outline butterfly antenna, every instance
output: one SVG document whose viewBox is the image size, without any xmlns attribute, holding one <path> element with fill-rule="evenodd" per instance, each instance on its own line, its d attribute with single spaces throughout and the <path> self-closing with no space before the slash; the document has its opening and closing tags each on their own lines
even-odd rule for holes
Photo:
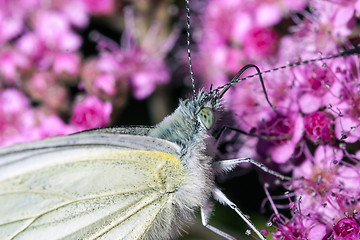
<svg viewBox="0 0 360 240">
<path fill-rule="evenodd" d="M 264 73 L 260 71 L 259 67 L 253 64 L 249 64 L 241 68 L 231 80 L 229 83 L 217 88 L 218 89 L 213 90 L 213 92 L 217 92 L 221 89 L 223 89 L 218 95 L 219 98 L 222 98 L 223 96 L 230 87 L 240 81 L 242 81 L 241 79 L 237 79 L 248 69 L 251 68 L 255 68 L 257 72 L 257 74 L 254 74 L 243 79 L 244 80 L 250 78 L 250 77 L 259 76 L 260 81 L 265 97 L 267 102 L 274 111 L 277 112 L 274 105 L 271 103 L 267 93 L 263 78 L 262 77 L 262 73 Z"/>
<path fill-rule="evenodd" d="M 193 91 L 194 98 L 196 99 L 196 93 L 194 76 L 193 71 L 191 58 L 190 43 L 191 36 L 190 35 L 190 11 L 189 0 L 185 0 L 186 5 L 185 6 L 187 14 L 186 13 L 187 22 L 186 20 L 187 27 L 186 25 L 187 39 L 187 49 L 189 65 L 190 74 Z"/>
<path fill-rule="evenodd" d="M 355 48 L 341 52 L 335 55 L 307 60 L 297 62 L 279 67 L 261 72 L 259 70 L 256 74 L 249 75 L 243 78 L 238 78 L 243 71 L 245 70 L 241 69 L 230 82 L 224 85 L 219 87 L 213 91 L 218 91 L 222 89 L 224 89 L 222 94 L 233 85 L 237 83 L 253 77 L 260 76 L 260 79 L 262 83 L 263 88 L 264 87 L 261 75 L 268 73 L 274 72 L 280 70 L 308 64 L 320 61 L 328 60 L 337 58 L 342 57 L 350 56 L 351 55 L 360 54 L 360 49 L 359 47 L 355 47 Z M 246 68 L 248 65 L 243 68 Z"/>
</svg>

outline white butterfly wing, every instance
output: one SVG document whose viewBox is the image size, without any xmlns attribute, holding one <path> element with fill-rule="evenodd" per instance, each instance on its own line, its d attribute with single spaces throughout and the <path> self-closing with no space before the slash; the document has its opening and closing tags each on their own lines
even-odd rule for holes
<svg viewBox="0 0 360 240">
<path fill-rule="evenodd" d="M 0 151 L 0 239 L 93 239 L 97 238 L 110 239 L 147 239 L 147 233 L 158 220 L 158 215 L 171 204 L 172 198 L 171 192 L 180 186 L 184 175 L 184 170 L 179 158 L 179 148 L 176 144 L 160 139 L 145 136 L 127 135 L 97 130 L 69 136 L 61 137 L 5 148 Z"/>
</svg>

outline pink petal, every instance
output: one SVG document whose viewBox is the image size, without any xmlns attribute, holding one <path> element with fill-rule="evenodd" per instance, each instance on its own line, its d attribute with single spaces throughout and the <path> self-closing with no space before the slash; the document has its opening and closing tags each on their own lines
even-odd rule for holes
<svg viewBox="0 0 360 240">
<path fill-rule="evenodd" d="M 236 26 L 233 31 L 232 34 L 232 38 L 237 42 L 242 42 L 244 37 L 245 37 L 247 32 L 252 28 L 252 20 L 249 14 L 248 13 L 244 13 L 242 14 L 236 15 L 234 18 L 234 26 Z"/>
<path fill-rule="evenodd" d="M 313 160 L 315 165 L 321 166 L 325 168 L 328 168 L 330 164 L 331 165 L 334 160 L 341 161 L 342 157 L 343 159 L 343 154 L 340 150 L 327 145 L 319 145 L 315 152 Z"/>
<path fill-rule="evenodd" d="M 272 159 L 277 163 L 281 164 L 287 162 L 291 157 L 294 152 L 295 148 L 295 144 L 294 144 L 290 142 L 290 143 L 274 147 L 271 152 L 272 152 Z"/>
<path fill-rule="evenodd" d="M 283 1 L 286 7 L 286 8 L 291 9 L 296 11 L 300 11 L 304 9 L 306 7 L 307 1 L 303 0 L 295 0 L 297 1 L 291 0 L 285 0 Z"/>
<path fill-rule="evenodd" d="M 294 131 L 293 136 L 291 140 L 292 143 L 295 144 L 299 142 L 302 139 L 304 131 L 304 124 L 303 119 L 301 115 L 298 115 L 296 119 L 295 118 Z"/>
<path fill-rule="evenodd" d="M 353 143 L 359 140 L 360 134 L 360 132 L 359 123 L 353 120 L 352 118 L 343 116 L 345 117 L 338 117 L 335 121 L 335 131 L 336 137 L 340 140 L 342 140 L 348 143 Z M 342 139 L 342 135 L 346 135 L 346 138 Z"/>
<path fill-rule="evenodd" d="M 72 32 L 68 31 L 68 32 L 62 34 L 62 36 L 58 38 L 59 42 L 57 43 L 59 44 L 58 47 L 59 49 L 66 52 L 70 52 L 78 50 L 82 43 L 82 40 L 80 36 Z"/>
<path fill-rule="evenodd" d="M 299 167 L 294 168 L 293 173 L 293 177 L 306 177 L 311 176 L 313 169 L 314 164 L 312 162 L 310 159 L 306 159 Z M 301 182 L 300 182 L 297 184 L 301 184 Z"/>
<path fill-rule="evenodd" d="M 299 102 L 300 108 L 303 113 L 308 114 L 316 111 L 320 108 L 321 104 L 321 98 L 317 97 L 310 93 L 305 93 L 300 97 Z"/>
<path fill-rule="evenodd" d="M 316 223 L 309 231 L 308 236 L 307 234 L 307 239 L 316 240 L 322 240 L 326 234 L 326 226 L 318 223 Z"/>
<path fill-rule="evenodd" d="M 131 83 L 134 88 L 134 95 L 136 99 L 143 99 L 147 97 L 153 92 L 155 88 L 154 84 L 149 81 L 150 80 L 147 74 L 145 73 L 135 73 L 131 79 Z"/>
<path fill-rule="evenodd" d="M 113 96 L 116 92 L 116 80 L 113 74 L 110 74 L 104 73 L 102 74 L 101 74 L 95 79 L 93 84 L 95 89 L 102 91 L 108 95 L 109 96 Z"/>
<path fill-rule="evenodd" d="M 81 60 L 79 55 L 78 54 L 70 53 L 62 53 L 64 54 L 60 54 L 56 55 L 53 64 L 53 69 L 56 74 L 62 74 L 64 73 L 73 76 L 79 75 L 78 74 L 80 70 L 80 62 Z"/>
<path fill-rule="evenodd" d="M 352 6 L 348 6 L 350 7 L 341 7 L 337 12 L 333 21 L 335 27 L 337 27 L 345 25 L 353 18 L 354 14 L 354 7 Z"/>
<path fill-rule="evenodd" d="M 256 23 L 259 25 L 257 26 L 266 27 L 274 25 L 280 21 L 282 17 L 282 13 L 280 9 L 274 4 L 263 4 L 257 8 L 256 11 Z"/>
</svg>

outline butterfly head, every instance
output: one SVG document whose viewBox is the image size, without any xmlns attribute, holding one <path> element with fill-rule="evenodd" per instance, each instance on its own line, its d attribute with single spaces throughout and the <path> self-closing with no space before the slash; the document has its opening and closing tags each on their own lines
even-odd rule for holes
<svg viewBox="0 0 360 240">
<path fill-rule="evenodd" d="M 223 95 L 223 90 L 221 93 L 217 90 L 211 90 L 208 92 L 202 90 L 196 95 L 198 96 L 188 99 L 184 100 L 183 103 L 184 109 L 187 109 L 194 118 L 207 130 L 211 129 L 215 122 L 215 113 L 221 106 L 221 98 Z"/>
</svg>

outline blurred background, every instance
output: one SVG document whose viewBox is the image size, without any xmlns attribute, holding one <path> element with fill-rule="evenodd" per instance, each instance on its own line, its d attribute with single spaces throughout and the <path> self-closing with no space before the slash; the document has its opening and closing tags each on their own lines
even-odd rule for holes
<svg viewBox="0 0 360 240">
<path fill-rule="evenodd" d="M 101 127 L 127 125 L 154 125 L 175 109 L 180 99 L 192 97 L 192 92 L 186 42 L 186 15 L 185 2 L 181 0 L 135 0 L 131 1 L 111 0 L 0 0 L 0 145 L 2 146 Z M 256 64 L 262 71 L 302 60 L 331 55 L 357 44 L 359 39 L 359 4 L 355 1 L 327 1 L 317 0 L 309 2 L 302 0 L 191 0 L 190 4 L 191 14 L 191 47 L 196 89 L 216 87 L 226 83 L 246 64 Z M 227 124 L 240 129 L 243 133 L 225 132 L 211 151 L 216 151 L 219 159 L 234 157 L 251 157 L 289 175 L 301 160 L 301 141 L 312 149 L 316 148 L 320 136 L 324 145 L 341 139 L 345 127 L 336 132 L 336 117 L 345 112 L 352 119 L 359 119 L 348 109 L 357 104 L 358 97 L 348 106 L 338 105 L 339 112 L 325 112 L 332 123 L 321 133 L 308 132 L 296 140 L 293 128 L 298 115 L 292 116 L 293 111 L 302 116 L 320 111 L 325 113 L 324 106 L 328 106 L 327 90 L 333 82 L 310 77 L 325 64 L 318 62 L 309 74 L 307 68 L 287 69 L 265 75 L 264 79 L 269 98 L 290 119 L 278 121 L 272 120 L 274 112 L 265 100 L 264 92 L 257 77 L 238 84 L 226 94 L 221 118 L 212 134 Z M 268 202 L 262 206 L 265 197 L 263 182 L 275 182 L 269 176 L 245 166 L 217 179 L 218 184 L 228 197 L 248 215 L 259 229 L 265 228 L 272 214 Z M 229 208 L 216 204 L 211 224 L 230 234 L 242 239 L 254 239 L 243 235 L 248 228 L 236 214 Z M 193 226 L 187 227 L 183 239 L 223 239 L 201 225 L 198 215 Z M 272 185 L 271 194 L 281 194 L 286 190 Z M 357 142 L 359 134 L 357 130 L 346 135 L 354 138 L 351 142 Z M 281 137 L 272 142 L 260 136 Z M 244 76 L 254 73 L 254 69 L 249 69 Z M 277 145 L 284 146 L 293 150 L 285 151 Z M 316 104 L 310 111 L 308 105 Z"/>
</svg>

